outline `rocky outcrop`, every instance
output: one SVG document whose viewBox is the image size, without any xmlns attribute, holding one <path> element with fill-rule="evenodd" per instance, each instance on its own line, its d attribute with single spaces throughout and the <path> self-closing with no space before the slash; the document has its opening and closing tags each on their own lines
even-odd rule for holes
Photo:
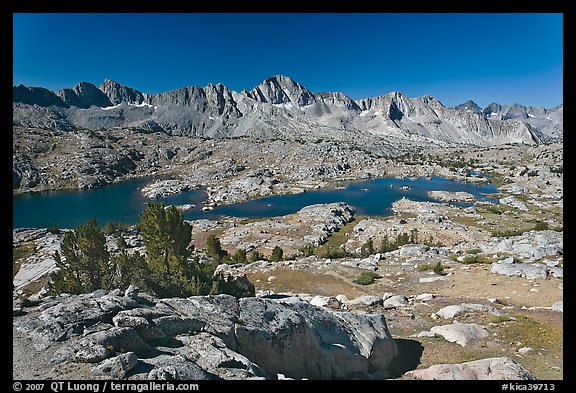
<svg viewBox="0 0 576 393">
<path fill-rule="evenodd" d="M 15 157 L 14 158 L 12 163 L 13 167 L 13 189 L 24 188 L 28 188 L 36 186 L 40 181 L 40 176 L 39 172 L 37 168 L 33 163 L 31 159 L 26 155 L 20 155 Z"/>
<path fill-rule="evenodd" d="M 170 180 L 161 180 L 155 181 L 149 184 L 142 188 L 141 192 L 146 198 L 153 199 L 160 198 L 175 194 L 181 193 L 187 191 L 191 189 L 191 185 L 175 179 Z"/>
<path fill-rule="evenodd" d="M 563 233 L 549 230 L 543 231 L 530 231 L 518 236 L 502 237 L 491 238 L 480 244 L 479 245 L 483 253 L 507 253 L 515 256 L 527 262 L 535 261 L 548 256 L 562 255 L 563 251 Z"/>
<path fill-rule="evenodd" d="M 499 203 L 505 205 L 524 211 L 528 211 L 529 210 L 525 203 L 513 196 L 509 196 L 504 198 L 499 199 Z"/>
<path fill-rule="evenodd" d="M 359 315 L 316 307 L 296 297 L 276 296 L 269 298 L 244 298 L 239 300 L 228 295 L 182 298 L 157 299 L 130 288 L 122 295 L 118 290 L 110 292 L 99 290 L 94 293 L 74 296 L 66 295 L 50 298 L 28 309 L 27 315 L 15 318 L 13 325 L 31 339 L 35 350 L 46 350 L 56 343 L 62 343 L 61 347 L 54 355 L 52 362 L 56 364 L 79 362 L 93 364 L 91 370 L 94 377 L 140 379 L 276 379 L 278 373 L 293 378 L 325 379 L 366 378 L 387 378 L 397 352 L 397 347 L 388 330 L 383 314 L 367 314 Z"/>
<path fill-rule="evenodd" d="M 458 192 L 436 191 L 429 191 L 428 194 L 430 197 L 446 202 L 454 202 L 452 201 L 461 202 L 473 202 L 477 199 L 473 195 L 467 192 L 463 192 L 459 191 Z"/>
<path fill-rule="evenodd" d="M 213 281 L 216 281 L 220 292 L 232 295 L 238 298 L 245 297 L 250 297 L 255 295 L 255 288 L 253 283 L 247 278 L 246 274 L 237 271 L 227 264 L 221 264 L 216 267 L 213 276 Z"/>
<path fill-rule="evenodd" d="M 229 229 L 223 232 L 220 238 L 223 245 L 236 248 L 240 247 L 250 250 L 257 248 L 268 253 L 277 245 L 285 251 L 285 255 L 287 251 L 293 252 L 310 245 L 316 246 L 324 243 L 329 236 L 347 223 L 351 221 L 354 216 L 355 211 L 353 207 L 345 203 L 318 204 L 307 206 L 293 214 L 273 219 L 264 220 Z M 299 236 L 294 237 L 294 232 L 298 232 Z"/>
<path fill-rule="evenodd" d="M 517 262 L 514 258 L 507 258 L 503 260 L 496 262 L 491 265 L 491 272 L 497 274 L 508 276 L 523 277 L 530 279 L 545 279 L 549 273 L 549 269 L 545 264 L 537 263 L 530 264 Z"/>
<path fill-rule="evenodd" d="M 405 377 L 422 380 L 534 380 L 535 378 L 525 369 L 520 365 L 509 358 L 504 357 L 498 358 L 490 358 L 458 364 L 443 364 L 435 365 L 425 369 L 415 370 L 407 372 Z"/>
</svg>

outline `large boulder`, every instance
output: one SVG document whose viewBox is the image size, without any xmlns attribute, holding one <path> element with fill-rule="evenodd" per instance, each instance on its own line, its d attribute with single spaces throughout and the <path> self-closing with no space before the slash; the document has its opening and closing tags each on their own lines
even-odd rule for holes
<svg viewBox="0 0 576 393">
<path fill-rule="evenodd" d="M 136 366 L 138 359 L 134 352 L 128 352 L 103 361 L 97 365 L 93 366 L 91 370 L 94 375 L 103 376 L 115 379 L 121 379 L 126 377 L 126 374 Z"/>
<path fill-rule="evenodd" d="M 292 378 L 328 379 L 357 378 L 368 378 L 373 372 L 378 378 L 388 377 L 387 369 L 397 353 L 397 347 L 388 330 L 384 316 L 377 314 L 357 315 L 349 313 L 333 313 L 301 301 L 280 302 L 261 298 L 246 298 L 240 300 L 240 322 L 235 329 L 239 352 L 243 354 L 271 374 L 281 373 Z"/>
<path fill-rule="evenodd" d="M 234 269 L 229 265 L 225 264 L 220 264 L 215 270 L 213 276 L 213 280 L 217 281 L 217 285 L 220 293 L 222 293 L 234 296 L 238 298 L 243 297 L 250 297 L 255 295 L 255 289 L 254 284 L 250 282 L 246 274 L 238 270 Z"/>
<path fill-rule="evenodd" d="M 403 377 L 424 380 L 533 380 L 535 379 L 528 371 L 508 357 L 502 357 L 498 358 L 490 358 L 458 364 L 445 364 L 435 365 L 425 369 L 415 370 L 407 372 Z"/>
<path fill-rule="evenodd" d="M 460 323 L 455 321 L 454 323 L 449 325 L 435 326 L 430 329 L 430 332 L 442 336 L 446 341 L 454 342 L 464 347 L 469 343 L 488 337 L 488 333 L 484 327 L 473 323 Z"/>
</svg>

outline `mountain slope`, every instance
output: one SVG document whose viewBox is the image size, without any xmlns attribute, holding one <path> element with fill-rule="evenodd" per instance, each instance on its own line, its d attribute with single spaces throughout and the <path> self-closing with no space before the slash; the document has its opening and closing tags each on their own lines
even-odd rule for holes
<svg viewBox="0 0 576 393">
<path fill-rule="evenodd" d="M 19 86 L 13 87 L 13 126 L 67 129 L 95 129 L 125 127 L 177 135 L 212 137 L 247 136 L 273 138 L 325 137 L 347 139 L 355 134 L 383 138 L 393 144 L 468 144 L 485 146 L 512 143 L 531 144 L 563 139 L 563 105 L 556 108 L 527 107 L 517 104 L 506 106 L 493 103 L 483 109 L 471 101 L 449 109 L 432 96 L 409 98 L 398 92 L 355 101 L 344 94 L 336 92 L 313 93 L 289 77 L 278 75 L 265 80 L 249 92 L 237 93 L 220 84 L 210 84 L 205 87 L 192 86 L 162 93 L 150 95 L 106 79 L 99 88 L 89 82 L 81 82 L 71 89 L 64 89 L 56 93 L 42 88 Z"/>
</svg>

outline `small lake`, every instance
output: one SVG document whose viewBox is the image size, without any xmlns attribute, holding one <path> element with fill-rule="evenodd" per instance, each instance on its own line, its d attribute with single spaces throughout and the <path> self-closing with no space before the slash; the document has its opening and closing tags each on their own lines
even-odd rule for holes
<svg viewBox="0 0 576 393">
<path fill-rule="evenodd" d="M 206 192 L 202 190 L 195 190 L 157 200 L 169 204 L 195 204 L 195 208 L 184 213 L 185 219 L 192 220 L 203 218 L 216 219 L 226 216 L 253 218 L 261 218 L 277 216 L 293 213 L 307 205 L 322 203 L 345 202 L 355 207 L 358 214 L 377 216 L 386 216 L 392 213 L 390 209 L 393 202 L 404 197 L 417 201 L 436 201 L 428 196 L 428 191 L 436 190 L 449 191 L 464 191 L 472 194 L 479 200 L 492 201 L 485 195 L 499 192 L 494 184 L 477 185 L 433 176 L 430 180 L 422 178 L 412 179 L 382 178 L 368 181 L 343 184 L 341 189 L 321 190 L 308 191 L 302 194 L 278 195 L 233 205 L 219 206 L 213 210 L 205 212 L 201 210 L 202 202 L 206 200 Z M 129 180 L 119 183 L 88 190 L 56 191 L 23 194 L 13 197 L 13 228 L 28 227 L 43 227 L 74 228 L 94 217 L 101 226 L 110 221 L 134 224 L 138 222 L 140 213 L 148 200 L 142 196 L 140 189 L 154 179 L 149 177 Z"/>
</svg>

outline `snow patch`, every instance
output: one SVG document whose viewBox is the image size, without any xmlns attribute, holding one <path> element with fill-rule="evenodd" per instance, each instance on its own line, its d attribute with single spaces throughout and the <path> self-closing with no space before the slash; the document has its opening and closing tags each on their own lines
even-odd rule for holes
<svg viewBox="0 0 576 393">
<path fill-rule="evenodd" d="M 140 107 L 144 107 L 153 108 L 155 111 L 158 107 L 159 106 L 149 104 L 144 102 L 140 104 L 134 103 L 128 103 L 129 106 Z"/>
<path fill-rule="evenodd" d="M 296 107 L 290 102 L 291 103 L 283 104 L 274 104 L 272 105 L 278 108 L 281 108 L 290 110 Z"/>
<path fill-rule="evenodd" d="M 122 104 L 118 104 L 116 105 L 107 107 L 103 107 L 100 109 L 105 110 L 111 110 L 119 107 Z"/>
</svg>

